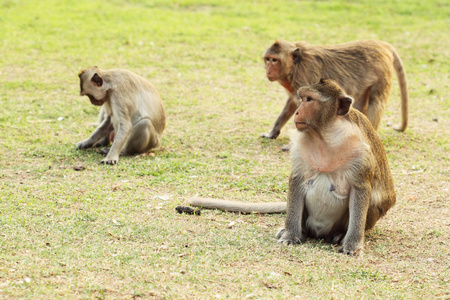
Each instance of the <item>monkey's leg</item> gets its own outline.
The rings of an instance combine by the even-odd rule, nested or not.
[[[354,104],[354,108],[358,110],[367,116],[367,112],[369,103],[369,98],[370,86],[361,96],[358,100],[357,98]]]
[[[349,255],[357,255],[362,250],[364,241],[365,226],[370,199],[371,191],[370,183],[357,187],[352,187],[350,192],[349,209],[349,220],[347,232],[343,240],[343,244],[339,251]]]
[[[376,84],[371,87],[369,94],[369,98],[367,110],[367,116],[375,130],[377,131],[380,125],[382,116],[384,113],[386,105],[390,95],[391,83],[386,81],[385,79],[380,79]]]
[[[287,101],[285,106],[276,121],[272,130],[268,135],[266,134],[262,134],[261,137],[269,139],[276,139],[279,135],[281,131],[282,128],[293,115],[298,107],[298,103],[295,102],[294,97],[295,96],[290,96]]]
[[[113,130],[113,126],[111,122],[111,117],[106,117],[108,118],[103,119],[102,123],[99,125],[89,138],[84,141],[78,143],[77,146],[77,150],[90,148],[99,141],[104,138],[108,138],[109,140],[109,133]]]
[[[287,204],[287,214],[285,224],[285,228],[280,230],[277,234],[276,237],[280,243],[294,244],[298,244],[304,241],[307,238],[303,235],[302,228],[302,220],[305,202],[305,192],[302,184],[304,180],[302,176],[295,177],[291,177],[289,181],[289,194]]]
[[[130,136],[128,140],[127,144],[121,154],[124,155],[129,155],[146,152],[155,147],[159,144],[160,140],[159,134],[157,132],[152,123],[149,119],[140,119],[133,127]]]

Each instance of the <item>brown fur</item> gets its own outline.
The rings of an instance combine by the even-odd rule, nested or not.
[[[88,139],[77,144],[77,149],[84,149],[96,146],[106,146],[113,142],[112,146],[103,150],[107,155],[101,163],[112,164],[117,164],[120,155],[129,155],[146,152],[155,147],[161,142],[161,136],[165,126],[165,110],[159,93],[147,80],[129,71],[121,69],[102,70],[96,67],[90,67],[79,72],[81,95],[87,95],[93,105],[102,106],[99,115],[99,126]]]
[[[406,77],[402,63],[394,47],[385,42],[372,40],[347,42],[343,44],[324,46],[317,46],[302,42],[293,43],[280,40],[267,49],[263,57],[265,61],[267,78],[272,81],[278,81],[287,91],[289,97],[285,107],[278,118],[270,134],[261,135],[266,138],[276,138],[279,134],[281,129],[294,113],[298,103],[294,93],[301,87],[313,84],[321,78],[328,78],[335,79],[348,95],[352,96],[355,100],[354,107],[367,115],[374,128],[378,130],[385,107],[390,95],[393,73],[396,72],[400,88],[401,98],[402,122],[396,130],[402,131],[406,130],[408,119],[408,97]]]
[[[290,244],[300,243],[308,237],[325,239],[334,243],[342,243],[341,251],[347,254],[358,254],[363,247],[364,232],[372,228],[375,224],[395,203],[396,196],[387,158],[381,140],[367,118],[351,106],[353,99],[346,94],[334,80],[322,80],[317,84],[301,88],[299,92],[301,103],[294,118],[295,123],[298,130],[292,138],[291,156],[292,160],[292,171],[289,182],[289,194],[286,208],[284,203],[247,203],[195,197],[187,200],[192,205],[238,212],[271,213],[287,211],[285,226],[277,235],[278,241]]]
[[[334,80],[321,80],[319,83],[299,89],[298,93],[301,103],[293,117],[299,132],[293,137],[291,151],[292,163],[285,229],[281,230],[277,235],[279,241],[291,244],[299,243],[308,237],[321,238],[335,243],[342,242],[341,251],[347,254],[357,254],[363,247],[365,229],[370,230],[395,202],[395,191],[386,155],[381,140],[367,118],[357,110],[350,106],[353,99],[346,94]]]

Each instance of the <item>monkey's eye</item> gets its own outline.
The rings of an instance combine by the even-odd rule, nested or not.
[[[306,96],[306,101],[309,102],[313,100],[312,97],[308,96],[307,98]]]
[[[277,62],[279,60],[275,58],[274,59],[273,57],[272,62]]]

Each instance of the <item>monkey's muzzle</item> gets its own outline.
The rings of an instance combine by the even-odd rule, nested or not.
[[[99,100],[95,99],[92,95],[86,95],[88,96],[91,103],[96,106],[102,106],[104,104],[104,100]]]
[[[295,122],[295,125],[298,131],[303,131],[303,130],[307,129],[308,125],[306,122]]]

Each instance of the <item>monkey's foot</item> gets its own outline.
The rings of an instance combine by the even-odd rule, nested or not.
[[[339,249],[339,252],[344,253],[342,254],[357,256],[361,253],[363,248],[362,246],[358,246],[358,244],[354,245],[349,245],[349,243],[345,243],[344,241],[344,245]]]
[[[278,239],[278,243],[293,244],[298,244],[302,243],[305,239],[301,234],[295,234],[290,232],[283,228],[276,234],[276,238]]]
[[[101,163],[104,164],[113,165],[117,164],[118,160],[119,159],[114,159],[106,158],[102,160]]]

